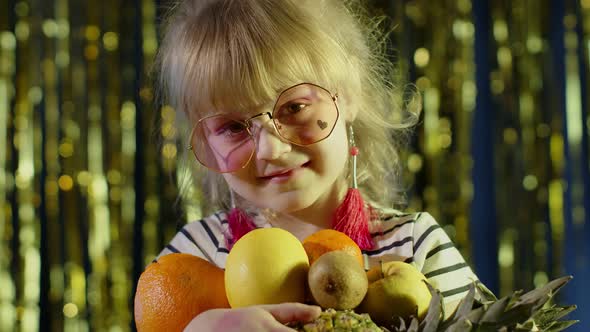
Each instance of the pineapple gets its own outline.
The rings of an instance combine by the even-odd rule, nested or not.
[[[443,321],[442,300],[440,293],[429,285],[432,297],[427,315],[421,322],[415,317],[408,321],[400,320],[396,326],[378,327],[367,314],[360,315],[350,310],[338,311],[331,309],[324,311],[318,319],[309,323],[301,323],[291,326],[298,331],[315,332],[354,332],[358,331],[409,332],[455,332],[472,331],[476,332],[495,331],[507,332],[512,331],[543,331],[554,332],[561,331],[577,322],[572,320],[560,320],[575,309],[575,305],[568,306],[548,305],[547,302],[573,277],[567,276],[553,280],[542,287],[524,294],[520,290],[510,295],[499,299],[480,283],[474,283],[457,309],[448,319]]]
[[[572,276],[566,276],[554,280],[539,288],[524,294],[519,290],[508,296],[498,299],[484,286],[479,283],[474,284],[453,315],[443,322],[437,322],[438,318],[434,315],[425,319],[420,326],[425,328],[418,330],[423,332],[432,331],[523,331],[562,331],[577,321],[561,321],[560,319],[574,310],[576,306],[562,306],[556,305],[546,306],[547,302],[566,284],[571,280]],[[440,303],[431,303],[430,311],[437,312],[436,307],[440,307]],[[475,300],[476,291],[480,296],[480,302]],[[439,293],[432,289],[433,293]],[[437,294],[439,300],[441,295]]]
[[[370,318],[368,314],[358,314],[350,310],[339,311],[332,309],[327,309],[315,320],[313,322],[296,324],[293,328],[298,331],[313,332],[330,332],[334,331],[351,332],[382,332],[383,330],[376,325]]]

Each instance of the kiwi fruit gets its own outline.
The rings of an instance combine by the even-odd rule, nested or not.
[[[308,279],[309,289],[314,300],[317,304],[324,308],[332,308],[338,310],[352,309],[358,306],[366,295],[368,287],[368,280],[365,271],[360,265],[355,257],[343,251],[331,251],[320,256],[312,265],[308,273]]]

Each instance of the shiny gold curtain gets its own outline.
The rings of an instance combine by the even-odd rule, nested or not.
[[[174,232],[181,218],[172,211],[176,194],[174,174],[176,146],[168,143],[175,140],[174,113],[169,109],[156,107],[148,74],[157,46],[156,3],[152,1],[15,1],[3,2],[0,38],[1,51],[0,108],[0,227],[1,250],[0,331],[104,331],[129,330],[132,325],[132,294],[138,275]],[[157,144],[162,136],[167,144]]]
[[[182,148],[172,108],[158,104],[149,74],[158,43],[158,19],[168,4],[164,1],[144,1],[0,0],[0,331],[132,331],[132,302],[135,282],[141,272],[182,224],[199,216],[199,209],[177,203],[180,172],[176,161]],[[393,24],[390,46],[392,58],[400,63],[400,71],[421,92],[424,102],[423,117],[412,142],[413,150],[405,154],[410,210],[428,210],[438,219],[470,262],[498,273],[490,278],[500,295],[519,288],[529,289],[561,274],[577,272],[583,281],[589,262],[584,238],[590,213],[588,167],[588,69],[590,42],[590,0],[569,1],[436,1],[416,0],[408,1],[374,0],[370,2],[373,12],[390,16],[384,25]],[[483,211],[472,203],[482,189],[473,178],[480,176],[473,148],[485,147],[494,162],[486,176],[493,183],[490,215],[494,215],[492,254],[477,254],[482,242],[473,242],[474,232],[484,228],[472,216]],[[489,145],[473,128],[483,107],[491,120]],[[577,302],[587,293],[582,283],[567,285],[578,293]],[[486,6],[483,26],[475,4]],[[483,63],[480,45],[484,45],[488,61]],[[489,36],[482,44],[475,36]],[[489,94],[486,105],[478,97]],[[581,313],[590,311],[579,303]]]
[[[573,274],[576,280],[566,291],[563,299],[580,305],[574,316],[584,321],[571,330],[584,331],[590,327],[583,319],[590,307],[586,300],[590,294],[584,284],[588,274],[590,249],[587,244],[590,218],[589,118],[588,105],[589,87],[590,1],[433,1],[413,0],[409,1],[376,1],[376,7],[393,18],[392,43],[403,66],[424,97],[424,115],[415,142],[415,153],[408,156],[407,165],[412,185],[411,208],[429,211],[441,222],[482,279],[501,295],[519,289],[530,289],[560,275]]]

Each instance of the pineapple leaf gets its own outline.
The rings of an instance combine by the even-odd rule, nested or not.
[[[421,321],[420,327],[422,332],[436,332],[439,323],[441,319],[444,315],[442,309],[442,297],[439,291],[432,286],[427,282],[425,282],[430,291],[432,298],[431,298],[427,314],[422,322]]]
[[[502,325],[513,326],[518,323],[525,322],[529,318],[530,318],[533,312],[533,304],[524,304],[522,305],[514,306],[503,313],[500,317],[500,319],[496,322]]]
[[[516,330],[525,331],[533,331],[536,327],[534,320],[530,319],[528,319],[528,320],[521,324],[522,323],[517,323],[516,326]]]
[[[472,310],[464,316],[455,316],[451,317],[443,322],[439,327],[438,331],[443,331],[447,332],[452,331],[461,331],[460,329],[456,330],[451,329],[452,326],[462,321],[478,322],[480,318],[484,313],[484,307],[479,307]]]
[[[491,304],[487,309],[481,318],[479,322],[496,322],[502,315],[505,311],[510,299],[509,297],[505,297]]]
[[[578,322],[578,320],[570,320],[566,321],[556,321],[552,323],[547,327],[543,329],[543,331],[548,332],[558,332],[564,330],[569,327]]]
[[[474,332],[497,332],[498,330],[497,324],[486,322],[483,323],[477,326]]]
[[[406,324],[405,320],[403,318],[399,317],[398,316],[400,323],[399,321],[399,326],[394,329],[398,332],[407,331]]]
[[[414,317],[412,319],[407,331],[410,332],[418,332],[419,330],[419,320]]]
[[[451,318],[452,319],[455,317],[460,318],[464,316],[469,313],[472,309],[474,304],[475,290],[475,286],[476,285],[472,284],[469,289],[468,294],[461,301],[458,307],[454,313]]]
[[[479,322],[479,321],[481,317],[485,312],[484,307],[480,307],[473,310],[463,317],[469,320],[471,322]]]
[[[576,309],[578,307],[575,305],[567,306],[563,307],[554,305],[552,307],[540,310],[533,315],[533,317],[539,326],[544,327],[546,325],[558,320],[564,317]]]
[[[518,306],[523,304],[534,303],[533,311],[541,307],[548,301],[566,284],[572,279],[572,276],[566,276],[551,281],[542,287],[538,288],[527,293],[519,297],[514,306]]]
[[[511,294],[509,295],[510,299],[509,303],[507,307],[507,308],[511,308],[515,306],[515,305],[518,301],[520,297],[525,292],[522,290],[516,290]]]
[[[510,331],[521,332],[529,332],[538,331],[538,330],[531,328],[533,327],[525,326],[516,326]]]
[[[498,301],[497,297],[493,294],[493,292],[488,289],[483,283],[476,281],[475,283],[477,287],[478,292],[483,301],[483,302],[494,301]]]
[[[448,332],[464,332],[471,331],[473,326],[473,324],[467,319],[459,319],[443,331]]]

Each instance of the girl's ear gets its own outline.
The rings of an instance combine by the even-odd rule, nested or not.
[[[355,120],[358,113],[358,108],[355,106],[357,105],[349,105],[351,106],[347,107],[347,111],[345,116],[346,120],[348,123],[352,123]]]
[[[338,102],[338,106],[342,116],[343,115],[346,123],[352,123],[356,118],[358,112],[358,108],[357,104],[353,102],[348,98],[339,97]]]

